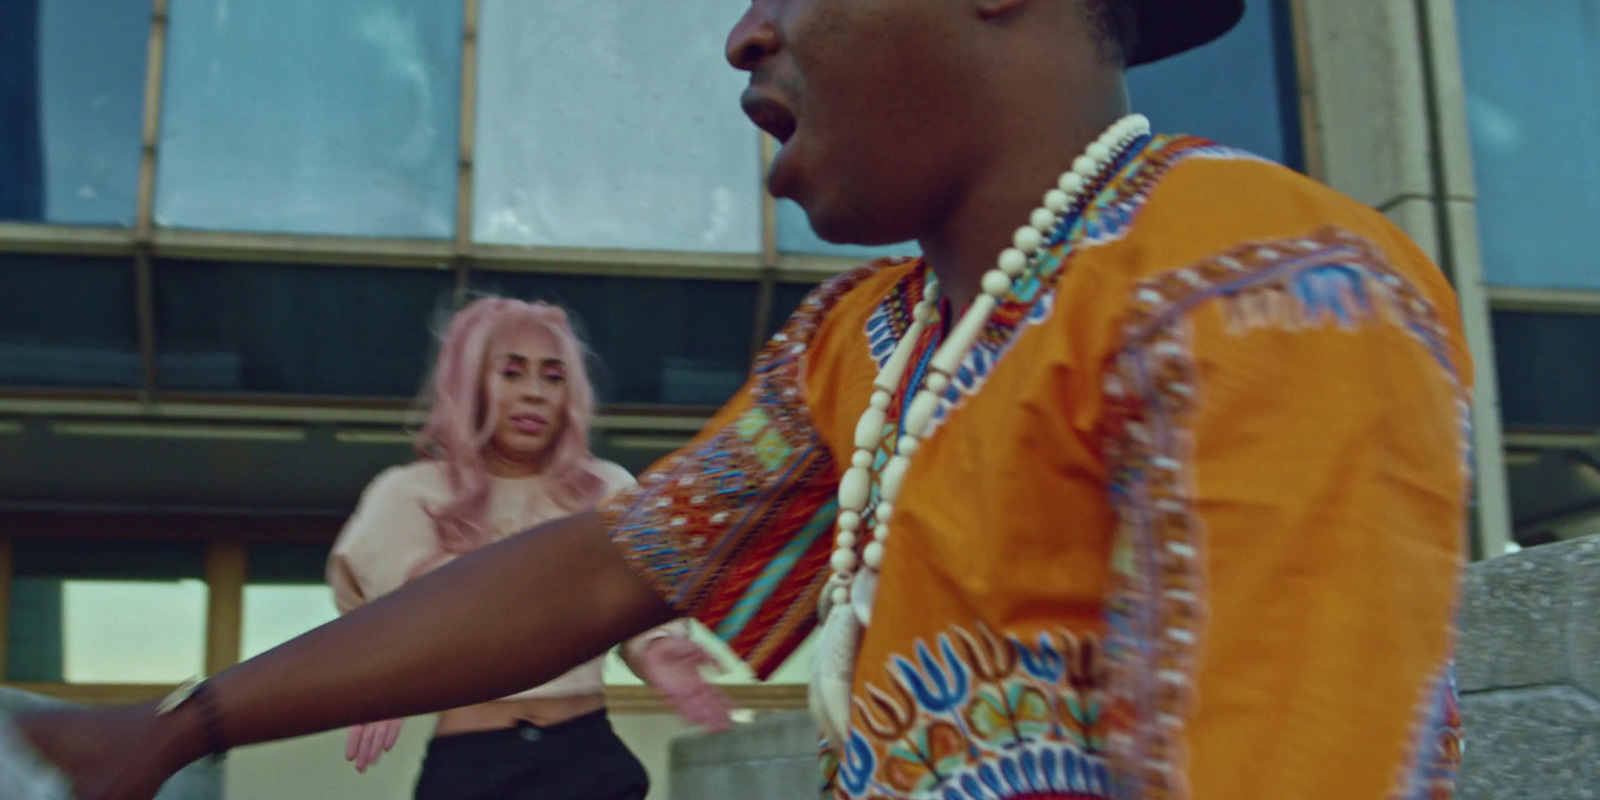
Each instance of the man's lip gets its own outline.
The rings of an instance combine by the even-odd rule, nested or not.
[[[761,129],[774,137],[781,144],[786,143],[793,135],[797,126],[797,119],[793,110],[784,102],[756,87],[750,87],[741,95],[741,106],[745,114]]]

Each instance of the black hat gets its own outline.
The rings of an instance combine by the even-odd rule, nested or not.
[[[1216,40],[1233,28],[1244,15],[1245,0],[1131,0],[1136,16],[1137,39],[1132,53],[1128,53],[1127,64],[1131,66],[1153,62],[1173,56]]]

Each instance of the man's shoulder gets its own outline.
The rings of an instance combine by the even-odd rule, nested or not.
[[[1360,255],[1381,260],[1415,282],[1436,289],[1444,283],[1438,269],[1414,242],[1382,213],[1303,174],[1244,151],[1194,137],[1166,137],[1152,145],[1139,168],[1122,177],[1124,186],[1100,216],[1112,217],[1085,237],[1093,245],[1129,244],[1117,259],[1137,278],[1189,266],[1244,248],[1267,246],[1264,252],[1277,252],[1269,246],[1274,243],[1298,243],[1333,232],[1368,243]]]

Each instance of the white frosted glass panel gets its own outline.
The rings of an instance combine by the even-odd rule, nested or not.
[[[338,615],[331,589],[324,585],[247,585],[244,590],[243,617],[241,634],[243,658],[252,658],[313,629],[336,619]]]
[[[187,579],[167,582],[143,581],[64,581],[63,613],[64,625],[64,678],[72,683],[160,684],[181,682],[204,672],[205,621],[208,591],[203,581]]]
[[[1600,0],[1458,0],[1457,8],[1477,192],[1484,272],[1492,284],[1529,287],[1600,289],[1600,246],[1592,232],[1600,213],[1600,78]]]
[[[793,201],[785,199],[778,202],[778,238],[781,251],[789,253],[855,257],[865,260],[882,256],[916,256],[921,254],[919,245],[915,241],[876,247],[830,243],[820,238],[813,230],[803,208]]]
[[[473,238],[485,243],[755,253],[760,247],[759,131],[740,112],[738,98],[748,79],[728,65],[723,57],[725,35],[747,7],[747,0],[675,0],[669,3],[578,0],[484,0],[481,10]]]
[[[157,222],[163,226],[247,231],[403,237],[449,237],[454,230],[462,11],[460,0],[174,0],[171,7],[157,190]]]

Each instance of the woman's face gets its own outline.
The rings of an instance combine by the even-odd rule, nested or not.
[[[564,423],[568,400],[567,365],[558,350],[554,336],[544,332],[526,331],[493,346],[485,363],[483,382],[484,395],[493,405],[487,410],[493,417],[493,431],[489,445],[493,461],[537,469],[541,467]]]

